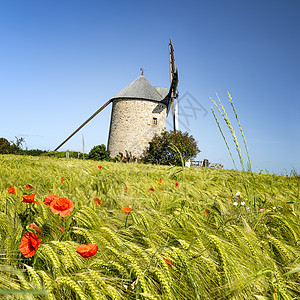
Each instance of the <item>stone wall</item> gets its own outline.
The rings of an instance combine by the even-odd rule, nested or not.
[[[140,99],[131,100],[133,99],[123,100],[114,100],[112,108],[110,128],[109,134],[108,147],[111,157],[117,156],[120,152],[124,154],[126,150],[136,157],[140,157],[146,147],[147,148],[155,133],[159,134],[166,128],[166,105],[158,102]],[[157,124],[155,124],[153,118],[157,118]]]

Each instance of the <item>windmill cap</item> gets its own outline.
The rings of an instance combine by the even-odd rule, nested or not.
[[[112,100],[117,99],[141,99],[153,101],[157,101],[161,102],[162,101],[167,97],[168,93],[168,92],[167,88],[161,87],[153,87],[146,78],[142,75],[141,76],[131,83],[126,87],[110,99]]]

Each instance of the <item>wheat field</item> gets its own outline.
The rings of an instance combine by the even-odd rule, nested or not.
[[[0,155],[0,299],[210,299],[299,299],[300,283],[300,252],[299,243],[300,227],[299,216],[300,178],[296,174],[288,177],[275,175],[204,168],[187,168],[91,161],[86,160]],[[70,199],[74,204],[73,212],[65,217],[53,213],[42,201],[50,194]],[[34,255],[26,259],[19,249],[21,238],[28,232],[37,233],[41,241]],[[80,244],[96,244],[99,248],[94,256],[84,258],[75,251]],[[39,204],[22,202],[22,196],[33,194]],[[14,194],[7,191],[12,187],[16,188]],[[34,222],[40,231],[30,226]]]

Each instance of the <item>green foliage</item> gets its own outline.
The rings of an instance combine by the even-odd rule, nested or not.
[[[34,149],[22,149],[23,143],[25,143],[25,140],[22,136],[21,138],[15,137],[16,141],[11,143],[9,142],[4,138],[0,138],[0,154],[8,154],[25,155],[34,156],[47,155],[48,151],[44,150]]]
[[[138,161],[138,159],[133,155],[132,154],[132,153],[127,151],[126,149],[125,152],[125,156],[124,154],[120,152],[113,160],[113,161],[125,163],[133,163]]]
[[[180,131],[172,131],[170,132],[164,131],[159,135],[155,135],[151,141],[149,149],[144,152],[143,156],[142,161],[151,163],[169,165],[169,164],[176,165],[181,165],[182,163],[181,156],[184,161],[190,159],[194,158],[200,151],[197,146],[197,143],[193,137],[186,132],[184,133]]]
[[[11,149],[10,144],[8,140],[4,138],[0,138],[0,154],[7,154],[11,153]]]
[[[0,155],[0,298],[15,299],[166,299],[222,299],[226,300],[249,299],[297,299],[299,291],[300,223],[299,204],[300,177],[294,173],[288,177],[275,175],[202,168],[187,168],[106,162],[101,163],[101,170],[96,162],[89,160],[56,159],[51,157],[35,157],[11,155]],[[64,218],[54,214],[43,203],[43,199],[50,193],[71,199],[75,206],[73,213]],[[35,231],[30,225],[34,221],[41,230],[39,248],[33,257],[25,258],[19,251],[21,237],[28,231]],[[94,257],[82,258],[76,251],[78,244],[96,243],[100,248]],[[21,196],[34,193],[39,204],[23,203]],[[245,182],[255,182],[256,190],[250,189]],[[15,194],[11,195],[6,191],[11,186],[15,186]],[[122,211],[122,207],[129,207],[133,210],[129,214]],[[94,198],[101,199],[101,206],[94,203]],[[253,206],[254,196],[261,207]],[[27,184],[32,185],[33,190],[26,189]]]
[[[88,158],[94,160],[99,161],[104,160],[108,160],[110,155],[109,150],[106,150],[106,146],[103,144],[95,146],[89,151]]]
[[[3,138],[0,138],[0,154],[24,154],[24,150],[21,148],[23,143],[24,143],[24,139],[22,136],[21,138],[15,137],[16,139],[16,141],[10,143],[7,139]]]
[[[23,153],[21,154],[32,156],[41,156],[46,155],[50,152],[46,150],[34,149],[27,149],[22,151]]]
[[[217,104],[213,99],[211,99],[213,103],[216,107],[218,110],[231,133],[236,149],[241,165],[241,167],[243,171],[245,170],[244,161],[242,157],[242,153],[235,132],[223,105],[220,99],[217,94],[217,96],[220,107]],[[229,92],[227,93],[228,97],[237,122],[242,136],[247,156],[248,162],[248,171],[252,172],[251,165],[251,161],[249,155],[248,148],[246,143],[246,139],[241,126],[235,107],[233,103],[232,98]],[[237,170],[236,165],[229,147],[223,132],[217,118],[213,109],[211,106],[211,110],[218,127],[221,134],[228,150],[234,165],[235,169]]]

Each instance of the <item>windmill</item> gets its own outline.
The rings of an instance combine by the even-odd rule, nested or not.
[[[163,87],[153,87],[143,75],[142,69],[142,75],[118,93],[103,105],[59,145],[54,151],[56,151],[105,108],[112,103],[112,109],[108,142],[108,147],[112,157],[117,155],[126,151],[130,152],[137,157],[141,155],[144,150],[149,144],[155,134],[159,134],[166,128],[166,117],[172,107],[173,130],[176,131],[175,118],[175,111],[174,102],[177,97],[178,71],[175,67],[174,49],[170,38],[169,47],[170,79],[170,86],[169,90]]]

